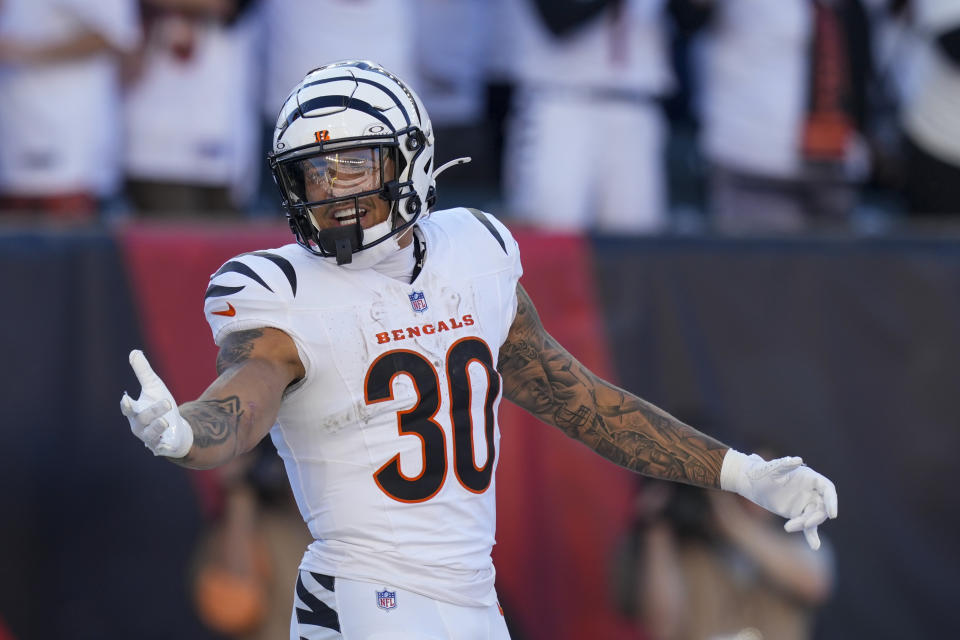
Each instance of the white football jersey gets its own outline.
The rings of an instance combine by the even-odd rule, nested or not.
[[[374,271],[347,269],[294,245],[234,257],[212,276],[205,300],[205,313],[218,345],[232,331],[271,326],[288,333],[296,343],[307,375],[286,393],[271,436],[283,460],[300,510],[314,538],[300,568],[324,574],[389,584],[460,605],[490,605],[496,601],[491,553],[495,529],[495,481],[499,439],[497,412],[501,390],[496,361],[516,313],[516,284],[522,272],[517,244],[507,229],[489,214],[460,208],[435,212],[417,224],[426,246],[426,260],[416,281],[410,285]]]

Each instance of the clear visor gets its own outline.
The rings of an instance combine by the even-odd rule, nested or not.
[[[393,173],[395,165],[389,150],[382,147],[360,147],[328,152],[283,163],[277,168],[284,183],[291,202],[295,204],[313,203],[378,193],[386,182],[394,179]]]

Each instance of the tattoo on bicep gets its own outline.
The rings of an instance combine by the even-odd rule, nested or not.
[[[500,351],[499,356],[498,368],[504,376],[514,375],[528,365],[539,360],[543,345],[534,340],[544,332],[535,308],[522,286],[518,285],[517,290],[518,305],[515,317],[507,338]]]
[[[249,358],[253,350],[255,341],[265,333],[261,328],[234,332],[225,338],[217,357],[217,373],[221,374],[230,367],[245,361]]]
[[[697,431],[647,402],[600,379],[589,371],[544,330],[530,297],[518,286],[518,311],[506,341],[501,348],[498,368],[502,376],[505,397],[549,424],[555,425],[571,437],[580,440],[611,461],[646,475],[705,486],[717,486],[724,445]]]
[[[211,400],[200,400],[186,404],[182,412],[184,416],[190,423],[194,431],[194,447],[210,447],[224,444],[237,434],[241,418],[244,414],[240,400],[237,396],[233,395],[226,398]]]

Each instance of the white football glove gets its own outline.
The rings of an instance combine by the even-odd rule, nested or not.
[[[140,396],[135,402],[125,391],[120,402],[121,412],[128,418],[133,434],[144,442],[145,446],[156,455],[174,458],[183,458],[190,450],[193,443],[193,432],[191,426],[180,414],[175,400],[162,381],[152,369],[143,353],[139,350],[132,350],[129,356],[129,361],[142,387]]]
[[[838,501],[835,487],[830,480],[803,464],[800,457],[787,457],[766,461],[757,454],[746,455],[731,448],[725,456],[721,470],[720,484],[722,489],[734,492],[775,513],[788,519],[784,526],[787,532],[803,531],[806,539],[812,549],[818,549],[821,544],[816,528],[828,518],[836,518],[838,513]]]

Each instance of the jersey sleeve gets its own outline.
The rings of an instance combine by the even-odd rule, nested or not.
[[[517,280],[521,277],[523,272],[518,244],[507,227],[492,214],[475,209],[466,209],[488,233],[489,237],[484,234],[479,234],[484,244],[496,243],[500,250],[492,249],[494,255],[501,255],[500,260],[504,261],[510,271],[513,278]]]
[[[204,313],[212,331],[215,344],[220,345],[225,337],[235,331],[272,326],[293,335],[290,319],[291,308],[295,301],[297,288],[297,275],[293,264],[278,251],[259,251],[240,255],[229,260],[212,275],[204,298]]]
[[[506,271],[507,287],[510,292],[515,292],[517,283],[522,275],[523,271],[520,255],[519,245],[508,228],[493,215],[476,209],[466,209],[489,234],[480,233],[483,243],[496,243],[497,247],[491,247],[491,253],[503,262]],[[515,316],[518,302],[515,293],[508,296],[508,302],[505,306],[505,310],[507,326],[511,326]]]

